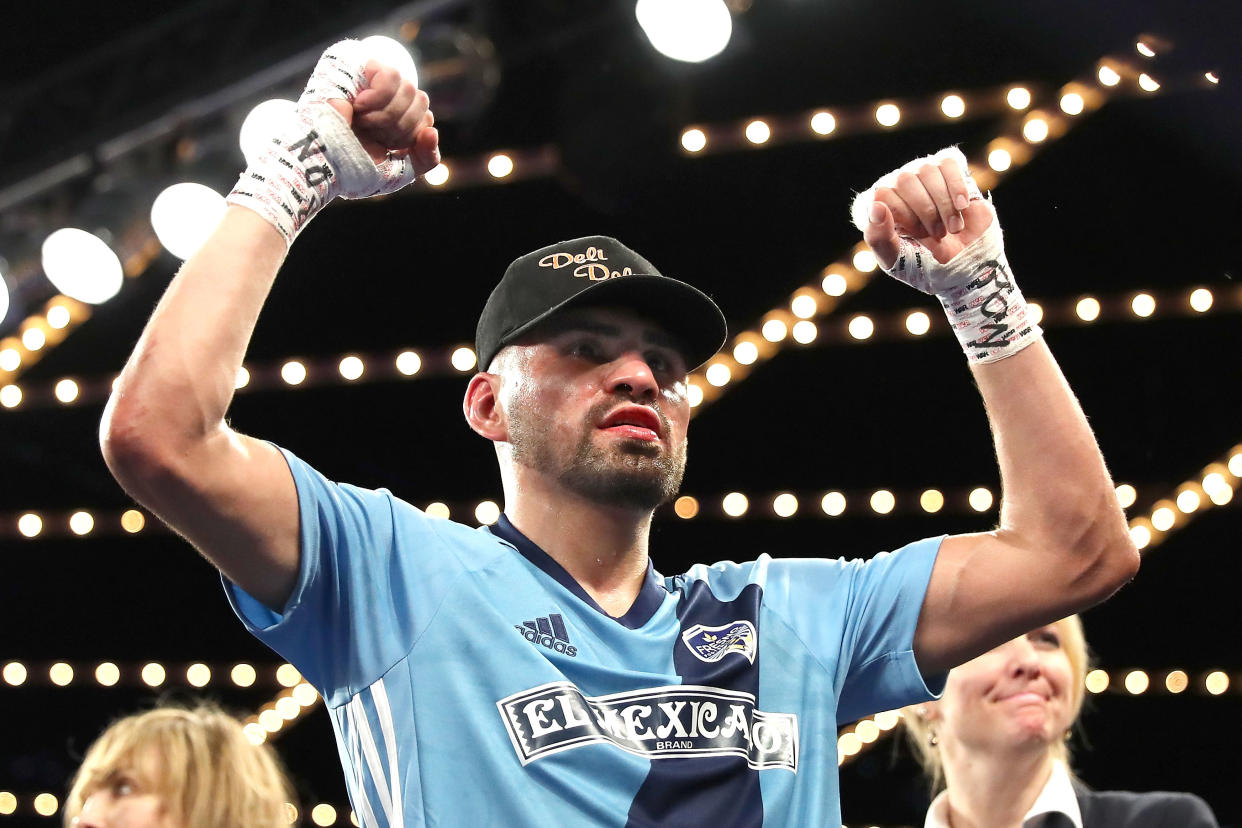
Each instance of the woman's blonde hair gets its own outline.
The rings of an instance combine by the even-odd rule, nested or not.
[[[1084,702],[1086,674],[1090,668],[1091,659],[1081,620],[1077,614],[1058,620],[1054,625],[1060,635],[1061,646],[1066,653],[1071,669],[1070,701],[1072,714],[1071,728],[1075,727]],[[939,792],[945,785],[942,760],[937,746],[932,744],[933,725],[920,712],[921,704],[904,708],[903,721],[907,738],[931,785],[933,792]],[[1056,739],[1050,747],[1053,756],[1070,764],[1070,747],[1067,739]]]
[[[170,815],[187,828],[286,828],[290,823],[287,803],[293,802],[291,785],[273,749],[267,744],[255,746],[245,736],[240,722],[214,706],[203,705],[190,709],[166,706],[117,720],[92,744],[74,778],[64,812],[64,826],[69,827],[91,794],[124,772],[135,776],[161,798]]]

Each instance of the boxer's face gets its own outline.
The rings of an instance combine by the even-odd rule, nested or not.
[[[952,670],[942,699],[937,706],[941,721],[938,728],[943,749],[951,751],[961,747],[987,750],[1029,746],[1046,746],[1062,738],[1073,722],[1075,712],[1073,702],[1073,670],[1063,642],[1064,634],[1059,623],[1042,627],[1008,642]]]
[[[513,460],[557,479],[567,488],[591,500],[620,507],[652,509],[676,494],[684,472],[689,411],[686,361],[674,340],[656,325],[627,311],[592,308],[567,311],[546,322],[505,355],[513,370],[506,370],[505,398]]]
[[[81,810],[71,823],[77,828],[185,828],[167,807],[163,797],[157,791],[153,774],[159,773],[157,757],[146,755],[141,762],[115,768],[97,783],[84,798]]]

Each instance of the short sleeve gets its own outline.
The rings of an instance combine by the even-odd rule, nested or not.
[[[333,704],[332,691],[340,691],[346,697],[372,681],[409,652],[462,567],[457,557],[440,541],[434,519],[385,490],[371,490],[333,482],[288,451],[281,449],[292,472],[298,493],[300,520],[300,559],[298,580],[282,612],[275,612],[226,579],[223,584],[232,607],[250,632],[289,661]]]
[[[892,552],[882,552],[868,560],[778,559],[771,562],[763,601],[782,615],[824,668],[836,671],[832,681],[837,689],[837,717],[840,722],[852,721],[866,715],[934,698],[942,691],[946,674],[924,678],[912,652],[914,636],[932,570],[943,537],[920,540]]]

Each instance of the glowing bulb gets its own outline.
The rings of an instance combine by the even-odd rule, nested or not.
[[[258,723],[252,722],[247,724],[243,728],[243,733],[249,742],[256,746],[263,744],[266,740],[266,731]]]
[[[186,260],[192,256],[215,230],[226,212],[227,204],[224,197],[205,185],[191,182],[183,182],[164,189],[156,198],[151,208],[150,217],[151,224],[157,238],[167,250],[179,259]]]
[[[293,698],[304,708],[312,706],[317,702],[319,697],[317,691],[309,683],[301,682],[293,688]]]
[[[262,711],[258,714],[258,722],[267,732],[272,733],[278,732],[284,726],[284,720],[275,710],[270,708]]]
[[[1212,472],[1205,475],[1202,481],[1202,487],[1206,493],[1210,495],[1214,492],[1230,486],[1222,474],[1218,472]]]
[[[878,266],[878,261],[872,251],[863,249],[857,252],[852,258],[853,267],[860,272],[873,272]]]
[[[244,366],[239,366],[234,383],[234,389],[239,390],[246,387],[249,383],[251,378],[250,373]]]
[[[29,539],[38,536],[43,528],[43,520],[36,514],[32,513],[22,514],[18,521],[18,529],[21,534]]]
[[[1150,543],[1152,539],[1151,531],[1145,526],[1141,524],[1137,524],[1129,528],[1129,534],[1137,549],[1141,550],[1147,547]]]
[[[707,60],[723,51],[730,39],[732,31],[732,20],[727,5],[719,0],[638,0],[635,6],[635,14],[640,26],[655,49],[664,55],[678,61],[695,63]]]
[[[677,498],[674,504],[674,512],[680,518],[688,520],[694,518],[699,513],[699,504],[696,498],[688,495],[684,495]]]
[[[1158,530],[1163,532],[1169,530],[1175,524],[1176,518],[1174,511],[1165,505],[1154,510],[1151,516],[1151,524]]]
[[[239,134],[239,145],[248,164],[255,163],[272,144],[272,136],[280,133],[296,109],[296,103],[290,100],[278,99],[270,99],[255,105],[249,112],[243,121]]]
[[[367,57],[372,58],[385,66],[398,70],[403,79],[418,87],[418,76],[416,66],[413,58],[406,46],[396,39],[381,35],[374,35],[362,39],[361,44]]]
[[[1006,95],[1006,100],[1009,106],[1016,110],[1023,110],[1030,106],[1031,100],[1031,94],[1025,87],[1017,86],[1009,89]]]
[[[733,517],[739,517],[745,514],[749,507],[748,499],[745,495],[739,492],[729,492],[722,500],[722,508],[726,515]]]
[[[299,716],[301,712],[301,706],[290,696],[285,696],[276,700],[274,709],[281,718],[287,721],[291,721]]]
[[[69,309],[62,305],[53,305],[46,313],[45,318],[49,326],[58,330],[64,329],[72,321]],[[4,314],[0,311],[0,320]]]
[[[1126,509],[1133,505],[1136,499],[1137,494],[1135,489],[1131,484],[1123,484],[1116,486],[1116,495],[1121,508]]]
[[[693,383],[689,383],[687,391],[687,398],[689,405],[693,408],[697,407],[702,404],[704,397],[704,390],[697,384]]]
[[[300,673],[292,664],[284,663],[277,668],[276,675],[277,682],[283,687],[292,688],[301,682],[302,678]]]
[[[450,361],[453,367],[457,370],[464,373],[470,371],[475,367],[477,360],[477,356],[471,348],[463,346],[454,350],[451,356]]]
[[[920,496],[920,506],[926,513],[936,513],[943,507],[945,500],[943,494],[939,491],[935,489],[927,489]]]
[[[1012,156],[1007,150],[999,148],[991,151],[988,155],[988,164],[995,172],[1002,172],[1008,169],[1012,163]]]
[[[450,516],[450,511],[448,505],[441,502],[432,502],[426,507],[425,512],[429,517],[440,519],[448,519]]]
[[[1085,678],[1085,683],[1088,691],[1094,694],[1101,693],[1109,687],[1109,674],[1103,670],[1095,669],[1089,672]]]
[[[829,272],[824,277],[821,284],[821,287],[825,294],[832,296],[842,296],[847,292],[848,284],[845,276],[835,272]]]
[[[145,526],[145,516],[141,512],[131,509],[125,511],[121,517],[121,525],[124,531],[131,534],[135,534],[141,531]]]
[[[727,384],[731,378],[731,372],[727,365],[720,363],[714,363],[705,370],[705,377],[708,383],[716,387],[721,387]]]
[[[1205,688],[1211,695],[1222,695],[1228,688],[1230,683],[1228,675],[1222,671],[1213,671],[1206,676],[1205,681]]]
[[[1188,514],[1197,510],[1200,506],[1202,501],[1198,493],[1191,489],[1186,489],[1178,494],[1175,501],[1177,508],[1183,513]]]
[[[253,685],[256,679],[256,672],[251,665],[244,663],[239,663],[234,666],[230,672],[230,678],[237,687],[247,688]]]
[[[11,686],[19,686],[26,681],[28,674],[26,667],[22,663],[14,661],[6,664],[0,674],[3,678],[5,682]]]
[[[488,500],[484,500],[477,505],[474,511],[475,519],[482,525],[493,525],[498,519],[501,512],[499,507],[495,502]]]
[[[13,814],[16,810],[18,804],[16,796],[10,792],[3,790],[0,794],[0,815],[8,816]]]
[[[22,332],[21,341],[24,347],[30,351],[36,351],[41,349],[46,343],[46,335],[42,329],[38,327],[31,327]]]
[[[34,807],[36,812],[40,815],[46,817],[54,816],[59,808],[59,802],[56,796],[50,793],[40,793],[34,799]]]
[[[706,147],[707,139],[706,135],[703,130],[696,128],[692,128],[684,131],[681,136],[681,145],[686,152],[693,153],[697,153],[701,151]]]
[[[874,492],[870,498],[870,507],[878,514],[889,514],[895,506],[895,497],[890,491],[881,489]]]
[[[320,803],[313,808],[311,814],[312,821],[318,826],[329,826],[335,824],[337,817],[336,810],[331,805],[324,803]]]
[[[496,178],[503,178],[509,175],[513,172],[514,166],[512,159],[507,155],[503,154],[496,154],[489,159],[487,166],[489,173]]]
[[[1148,689],[1150,681],[1148,676],[1144,671],[1138,670],[1130,671],[1125,677],[1124,682],[1125,689],[1133,695],[1140,695]]]
[[[1154,312],[1156,308],[1156,303],[1154,297],[1146,293],[1140,293],[1133,297],[1131,304],[1132,309],[1136,316],[1143,318],[1150,317]]]
[[[1153,48],[1143,41],[1136,41],[1136,49],[1138,53],[1148,58],[1153,58],[1156,54]]]
[[[1160,89],[1160,83],[1150,76],[1145,73],[1139,75],[1138,80],[1138,84],[1141,89],[1146,92],[1154,92]]]
[[[798,510],[798,501],[795,495],[791,493],[781,493],[776,496],[773,501],[773,510],[779,517],[786,518],[793,516]]]
[[[1098,318],[1101,307],[1099,301],[1092,297],[1084,297],[1077,302],[1075,308],[1075,313],[1082,321],[1089,322],[1093,321]]]
[[[0,404],[7,408],[14,408],[21,404],[23,394],[19,386],[8,384],[0,388]]]
[[[1102,85],[1110,87],[1115,86],[1120,82],[1121,76],[1111,67],[1107,65],[1102,65],[1099,69],[1097,75],[1099,80]]]
[[[1237,452],[1232,455],[1228,462],[1228,470],[1236,477],[1242,477],[1242,452]]]
[[[1207,311],[1212,307],[1213,301],[1213,296],[1210,290],[1203,288],[1197,288],[1190,294],[1189,303],[1192,309],[1199,313],[1203,313]]]
[[[984,487],[979,487],[974,489],[969,493],[968,502],[972,509],[978,512],[982,512],[988,510],[993,505],[994,499],[992,492],[988,489]]]
[[[942,113],[947,117],[953,119],[961,117],[965,111],[965,102],[961,97],[955,94],[950,94],[943,98],[940,105]]]
[[[818,309],[814,296],[802,294],[795,297],[791,303],[791,310],[794,315],[802,319],[810,319],[817,313]]]
[[[152,687],[157,687],[162,685],[166,678],[166,672],[164,668],[161,664],[154,662],[145,664],[141,671],[141,677],[144,683]]]
[[[882,126],[887,127],[895,126],[900,120],[901,114],[899,108],[893,104],[885,104],[878,106],[875,112],[876,121]]]
[[[97,236],[77,228],[62,228],[49,235],[42,245],[42,264],[46,276],[61,293],[88,304],[99,304],[113,297],[121,288],[123,281],[123,269],[115,253]]]
[[[864,315],[857,315],[852,318],[848,324],[848,330],[851,336],[857,340],[865,340],[871,337],[874,332],[874,324],[868,316]]]
[[[792,332],[793,339],[799,343],[804,345],[809,344],[815,340],[818,334],[818,329],[814,322],[807,320],[798,321],[793,327]]]
[[[1028,315],[1034,324],[1039,324],[1043,321],[1044,313],[1042,306],[1037,302],[1029,302],[1027,306]]]
[[[70,516],[69,523],[69,527],[74,534],[81,536],[88,534],[94,529],[94,521],[93,517],[89,512],[83,511],[77,511]]]
[[[1215,72],[1209,71],[1204,73],[1204,76],[1206,80],[1213,84],[1219,84],[1219,76]]]
[[[210,668],[206,665],[201,663],[196,663],[189,666],[186,671],[186,677],[187,683],[196,688],[201,688],[205,686],[210,682],[211,676]]]
[[[1227,484],[1214,489],[1208,493],[1208,497],[1214,505],[1219,506],[1227,505],[1233,498],[1233,489]]]
[[[1185,672],[1180,670],[1174,670],[1169,672],[1165,679],[1165,688],[1172,694],[1178,694],[1185,691],[1189,685],[1189,677]]]
[[[72,682],[74,675],[73,668],[68,663],[62,662],[55,662],[49,669],[49,678],[53,684],[61,687],[66,686]]]
[[[855,733],[863,744],[869,744],[875,741],[879,737],[880,729],[872,719],[864,719],[855,726]]]
[[[354,381],[360,378],[363,374],[365,370],[365,366],[363,362],[359,357],[350,355],[345,357],[340,361],[338,369],[342,377],[348,381]]]
[[[1039,143],[1045,140],[1049,134],[1049,127],[1048,123],[1045,119],[1038,117],[1032,117],[1023,124],[1023,135],[1026,140],[1031,143]]]
[[[905,326],[908,332],[913,335],[918,336],[926,334],[930,329],[930,317],[925,313],[921,311],[914,311],[907,315],[905,322]]]
[[[733,357],[739,364],[748,365],[752,364],[757,361],[759,353],[757,346],[752,341],[741,341],[733,348]]]
[[[847,503],[845,496],[841,492],[831,491],[824,495],[821,501],[821,507],[825,514],[835,517],[841,515],[845,510]]]
[[[295,386],[300,384],[306,379],[307,373],[305,365],[296,360],[291,360],[282,365],[281,371],[281,377],[288,385]]]
[[[861,749],[861,741],[855,733],[851,732],[847,732],[838,738],[838,751],[848,756],[857,754]]]
[[[811,129],[817,134],[823,136],[831,134],[836,129],[836,119],[832,114],[826,111],[819,111],[812,116],[810,122]]]
[[[75,381],[66,378],[57,382],[54,388],[55,397],[62,403],[67,404],[74,402],[77,398],[79,394],[79,387]]]
[[[120,674],[119,668],[113,662],[103,662],[96,666],[94,674],[96,680],[101,686],[110,687],[114,686],[119,682]]]
[[[874,720],[881,731],[885,731],[892,730],[898,723],[900,719],[900,715],[898,711],[892,710],[877,713]]]
[[[415,351],[404,351],[397,356],[395,364],[398,371],[405,376],[412,376],[418,373],[421,368],[421,358]]]
[[[753,120],[746,125],[745,132],[746,138],[753,144],[759,145],[767,142],[771,136],[771,130],[767,123],[761,120]]]
[[[761,329],[762,336],[769,342],[780,342],[788,335],[788,329],[784,322],[776,319],[772,319],[764,323]]]
[[[436,187],[444,185],[449,179],[451,174],[450,169],[445,163],[441,162],[423,175],[424,180],[430,185]]]
[[[21,353],[14,348],[6,348],[0,352],[0,370],[8,372],[14,372],[21,366]]]
[[[1074,91],[1063,95],[1060,100],[1059,104],[1062,111],[1071,116],[1081,114],[1085,107],[1085,102],[1082,96]]]

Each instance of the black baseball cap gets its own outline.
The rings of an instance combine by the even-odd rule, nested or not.
[[[626,308],[654,321],[683,343],[688,366],[693,370],[711,358],[725,342],[726,326],[723,314],[713,300],[691,285],[662,275],[650,262],[617,240],[607,236],[590,236],[559,242],[539,249],[513,260],[488,299],[477,323],[475,346],[480,368],[485,370],[498,351],[561,310],[573,307],[602,306]]]

